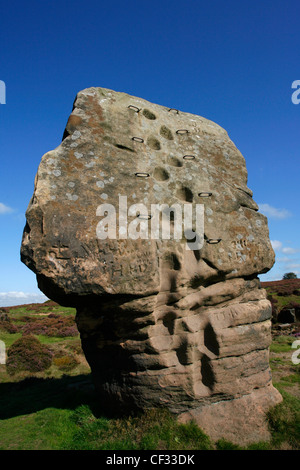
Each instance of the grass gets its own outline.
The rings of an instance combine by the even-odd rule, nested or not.
[[[280,310],[290,304],[299,302],[299,296],[291,294],[292,295],[286,296],[280,296],[275,292],[269,289],[267,289],[268,293],[277,300],[277,308]]]
[[[6,331],[1,330],[0,333],[0,340],[2,340],[5,344],[7,350],[17,339],[18,339],[23,335],[20,333],[13,333],[13,334],[5,332]]]
[[[274,338],[270,347],[270,352],[278,353],[291,352],[291,346],[294,341],[295,341],[295,337],[289,336],[278,336]]]
[[[186,450],[193,449],[208,450],[213,448],[208,437],[193,423],[186,424],[177,424],[167,412],[159,412],[155,411],[146,413],[139,417],[114,420],[103,417],[95,418],[88,405],[81,405],[73,411],[50,408],[31,414],[6,420],[1,425],[1,433],[0,450],[117,450],[142,450],[146,449],[153,450],[159,449],[166,450]]]
[[[58,365],[67,361],[54,360],[49,370],[33,374],[23,371],[12,377],[7,374],[5,365],[0,365],[0,450],[149,450],[257,450],[300,449],[300,395],[299,391],[300,373],[300,366],[291,362],[292,351],[291,346],[295,338],[286,334],[274,336],[270,350],[270,362],[274,384],[283,396],[283,402],[269,411],[268,417],[272,438],[270,442],[259,442],[243,448],[223,439],[213,443],[209,438],[195,423],[181,424],[165,409],[151,410],[135,416],[114,417],[107,415],[105,408],[99,403],[94,394],[89,367],[82,353],[79,336],[62,338],[38,335],[39,342],[52,348],[55,358],[75,357],[74,367],[66,372]],[[41,313],[54,313],[74,316],[74,309],[66,309],[59,306],[43,305],[41,310],[19,307],[9,312],[11,320],[17,325],[23,315],[35,316]],[[8,347],[20,337],[20,333],[9,334],[1,329],[0,337]]]
[[[43,304],[29,304],[24,306],[20,306],[14,307],[9,308],[9,317],[14,321],[18,321],[21,317],[29,315],[37,316],[36,315],[55,313],[63,316],[67,316],[72,315],[75,317],[76,309],[69,307],[64,307],[57,304],[52,306],[47,304],[47,301]]]
[[[53,377],[48,379],[34,377],[28,378],[18,383],[10,383],[2,384],[0,388],[0,416],[1,420],[0,435],[0,450],[15,449],[25,450],[30,449],[49,450],[109,450],[116,449],[120,450],[155,449],[171,450],[198,449],[211,449],[212,445],[209,439],[194,423],[184,424],[178,424],[167,410],[151,410],[136,416],[125,416],[121,418],[113,418],[106,415],[105,411],[99,404],[91,390],[91,379],[89,373],[80,376],[72,376],[64,375],[59,379]]]
[[[70,410],[58,410],[53,408],[49,408],[32,414],[12,418],[8,420],[3,420],[1,424],[0,439],[0,450],[60,450],[60,442],[70,435],[72,429],[71,422],[69,418],[71,413]]]
[[[163,450],[187,450],[191,449],[208,450],[213,448],[209,438],[193,423],[185,424],[178,424],[167,410],[151,410],[136,417],[128,417],[120,419],[95,418],[91,412],[89,406],[85,405],[76,409],[71,416],[71,420],[74,422],[75,430],[71,435],[62,445],[63,449],[82,450],[154,450],[158,449]]]
[[[275,407],[269,412],[268,417],[271,429],[272,429],[272,447],[278,449],[300,450],[300,400],[286,391],[283,384],[276,384],[277,389],[279,390],[283,397],[283,402]]]
[[[167,410],[151,410],[136,416],[125,416],[121,418],[108,417],[95,400],[82,391],[66,390],[64,386],[72,384],[70,377],[64,377],[61,382],[46,380],[23,384],[20,390],[11,391],[10,400],[14,400],[14,406],[10,407],[4,399],[1,408],[6,410],[0,427],[0,450],[11,449],[25,450],[29,449],[40,450],[215,450],[257,450],[300,449],[300,401],[284,390],[284,385],[277,385],[284,398],[284,402],[272,409],[268,415],[273,438],[270,443],[262,442],[243,448],[225,440],[213,443],[195,423],[179,424]],[[73,377],[73,385],[78,379]]]

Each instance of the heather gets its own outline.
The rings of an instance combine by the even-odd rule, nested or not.
[[[25,334],[45,335],[51,337],[59,337],[78,336],[78,331],[76,325],[74,322],[74,318],[70,317],[63,317],[57,314],[50,314],[44,318],[33,318],[29,316],[24,316],[19,319],[19,331]]]
[[[272,292],[278,296],[294,296],[292,295],[299,296],[300,294],[300,279],[287,279],[285,280],[274,281],[266,282],[262,282],[261,284],[263,288],[267,289],[270,293]]]
[[[51,366],[53,353],[50,348],[40,343],[38,339],[31,335],[26,335],[16,340],[8,350],[6,366],[8,374],[13,375],[19,372],[25,371],[30,372],[40,372],[46,370]]]
[[[23,306],[19,306],[14,309],[10,308],[1,308],[2,312],[0,316],[0,330],[3,330],[9,333],[20,333],[25,335],[29,334],[38,335],[44,335],[50,337],[75,337],[79,335],[75,320],[75,313],[74,309],[64,309],[53,302],[46,305],[45,307],[43,304],[38,308],[39,304],[32,304]],[[66,314],[71,311],[71,314]]]

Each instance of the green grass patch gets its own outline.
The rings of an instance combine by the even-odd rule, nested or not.
[[[295,295],[281,296],[273,292],[267,292],[272,295],[273,298],[277,300],[277,302],[276,306],[278,310],[280,310],[285,307],[291,304],[292,303],[299,303],[299,296]]]
[[[275,357],[270,360],[270,364],[271,366],[275,366],[286,365],[287,363],[288,362],[279,357]]]
[[[291,352],[291,354],[293,350],[291,348],[292,343],[295,341],[295,338],[290,336],[286,336],[282,335],[283,336],[278,336],[274,338],[271,344],[270,348],[270,352],[278,353]]]
[[[272,438],[271,445],[273,449],[289,448],[295,450],[300,450],[300,400],[287,392],[280,384],[276,384],[276,386],[283,398],[283,402],[276,406],[271,410],[269,411],[268,416]]]
[[[225,439],[221,439],[216,442],[216,449],[219,450],[242,450],[242,447],[239,446]]]
[[[50,337],[46,335],[35,335],[39,340],[42,344],[56,344],[61,343],[65,344],[66,341],[70,341],[70,342],[74,341],[74,343],[79,339],[79,335],[74,337],[70,336],[64,337],[63,339],[60,337],[54,337],[56,336]]]
[[[20,333],[9,333],[2,330],[0,330],[0,340],[4,342],[5,344],[6,350],[17,340],[23,335]]]
[[[205,450],[213,449],[213,445],[207,435],[193,422],[186,424],[179,424],[171,414],[165,410],[151,410],[135,417],[130,416],[119,419],[95,418],[88,406],[82,406],[75,410],[71,418],[74,422],[77,431],[72,434],[71,438],[63,443],[63,449],[82,450],[186,450],[194,449]]]
[[[60,315],[65,317],[68,316],[73,316],[75,319],[76,312],[76,308],[57,306],[48,306],[44,304],[35,304],[37,305],[32,305],[16,307],[10,307],[8,314],[9,318],[13,321],[19,321],[22,317],[27,316],[37,317],[40,316],[42,317],[52,313]]]
[[[285,376],[280,379],[281,385],[290,386],[297,384],[300,384],[300,369],[299,371],[294,374],[293,374],[286,376]]]
[[[65,440],[73,431],[73,426],[69,417],[73,411],[67,409],[63,410],[53,408],[49,408],[28,415],[24,415],[1,421],[0,436],[0,450],[59,450],[61,447],[61,442]]]
[[[182,424],[177,423],[174,417],[166,410],[151,410],[136,416],[124,416],[120,418],[107,417],[105,413],[94,396],[75,387],[80,382],[89,384],[90,379],[89,375],[77,377],[64,376],[60,379],[46,379],[30,378],[19,383],[0,384],[0,413],[2,420],[0,428],[0,450],[10,449],[21,450],[25,449],[44,450],[121,450],[150,449],[173,450],[196,449],[209,449],[213,448],[209,438],[194,423]]]

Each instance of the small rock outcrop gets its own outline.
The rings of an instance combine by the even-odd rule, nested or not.
[[[269,438],[265,412],[282,399],[271,381],[268,351],[271,340],[271,307],[256,275],[269,271],[274,262],[274,253],[270,243],[266,216],[259,213],[247,183],[247,172],[244,158],[220,126],[202,117],[157,105],[136,97],[102,88],[89,88],[80,92],[77,96],[60,145],[43,156],[36,176],[34,193],[26,214],[27,221],[22,239],[21,260],[36,273],[39,287],[48,297],[59,303],[76,307],[76,318],[85,354],[91,368],[97,392],[106,405],[118,410],[167,407],[183,421],[194,419],[214,440],[223,437],[234,442],[245,443]],[[174,232],[188,220],[181,235]],[[182,211],[183,222],[172,207]],[[198,206],[200,225],[193,211]],[[159,207],[159,218],[151,209]],[[153,223],[154,219],[162,224],[157,228]]]

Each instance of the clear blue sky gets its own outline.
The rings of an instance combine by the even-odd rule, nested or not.
[[[229,135],[246,159],[250,187],[254,193],[254,199],[269,218],[270,237],[276,250],[276,265],[262,280],[280,279],[284,272],[294,271],[300,278],[299,169],[300,106],[292,103],[292,82],[300,79],[300,0],[196,0],[84,1],[12,1],[2,5],[0,23],[1,48],[0,79],[6,83],[6,104],[0,104],[0,148],[1,162],[0,185],[0,306],[40,300],[34,274],[19,261],[19,253],[26,209],[32,195],[34,179],[42,155],[59,145],[76,93],[89,86],[100,86],[142,97],[153,102],[203,116],[216,122],[227,130]]]

